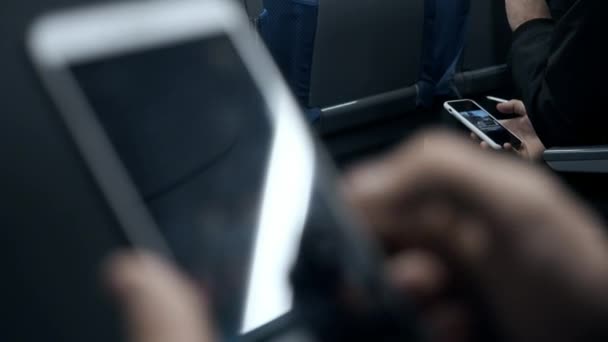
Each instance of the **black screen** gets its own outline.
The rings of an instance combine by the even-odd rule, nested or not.
[[[224,36],[105,58],[72,66],[71,71],[125,166],[179,262],[192,276],[201,281],[211,298],[216,310],[215,314],[224,337],[236,336],[240,328],[254,235],[259,215],[260,200],[271,146],[272,130],[264,101],[230,41]]]
[[[510,143],[513,147],[518,148],[521,144],[520,140],[513,135],[485,110],[474,103],[470,101],[459,101],[455,102],[450,102],[450,106],[464,117],[469,122],[475,126],[497,144],[503,147],[505,143]]]

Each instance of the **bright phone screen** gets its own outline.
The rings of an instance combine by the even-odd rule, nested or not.
[[[504,146],[504,144],[509,143],[517,149],[521,144],[520,140],[517,138],[506,129],[486,111],[471,101],[457,101],[455,102],[449,102],[450,106],[459,113],[465,119],[476,127],[485,134],[493,141],[500,146]]]

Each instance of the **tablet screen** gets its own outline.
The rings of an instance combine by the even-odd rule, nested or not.
[[[273,130],[265,103],[259,90],[229,39],[224,35],[103,58],[70,66],[71,72],[161,230],[164,237],[178,261],[204,288],[214,305],[221,332],[228,338],[256,327],[289,311],[290,302],[284,299],[268,314],[243,330],[243,319],[254,238],[260,217],[261,200],[273,137]],[[289,298],[285,285],[275,289],[271,283],[265,295],[269,297]],[[287,283],[287,274],[281,276]]]

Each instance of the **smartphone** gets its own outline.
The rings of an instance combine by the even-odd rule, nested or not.
[[[495,118],[487,111],[473,100],[464,99],[466,100],[449,101],[444,103],[444,108],[452,115],[481,139],[487,143],[495,150],[501,150],[507,142],[516,149],[520,148],[522,143],[520,138],[519,138],[508,130]]]
[[[365,327],[377,337],[384,333],[396,339],[414,341],[415,324],[383,284],[378,252],[339,200],[331,165],[310,134],[297,105],[266,50],[258,44],[244,12],[231,0],[157,0],[106,4],[48,14],[38,19],[29,30],[28,48],[32,61],[68,132],[124,236],[134,246],[155,251],[171,259],[202,287],[210,298],[221,338],[229,341],[283,328],[276,325],[294,316],[316,336],[336,337],[334,330],[362,336],[357,329]],[[397,330],[375,328],[342,320],[343,325],[331,323],[341,303],[334,302],[341,285],[370,301],[356,316],[366,312],[377,321],[363,319],[387,327],[390,321]]]

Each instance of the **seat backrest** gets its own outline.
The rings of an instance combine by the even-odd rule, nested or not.
[[[453,84],[458,91],[460,96],[467,97],[472,97],[506,89],[510,89],[511,80],[506,63],[511,41],[511,33],[506,14],[504,2],[483,0],[471,0],[467,31],[462,59],[458,73],[454,76]]]
[[[471,5],[469,23],[462,64],[462,70],[467,71],[479,69],[506,63],[507,57],[511,42],[511,34],[506,15],[504,2],[499,1],[477,0],[471,0]]]
[[[318,0],[263,0],[264,9],[258,20],[258,29],[274,59],[291,89],[302,106],[307,107],[309,103],[311,72],[318,13]]]
[[[309,105],[313,107],[327,107],[414,85],[418,79],[420,69],[424,4],[424,0],[320,0],[318,23],[313,62],[311,92]]]
[[[447,95],[450,91],[451,81],[458,67],[462,57],[470,11],[470,0],[425,0],[423,62],[419,85],[420,90],[419,97],[419,103],[431,106],[435,95]]]

